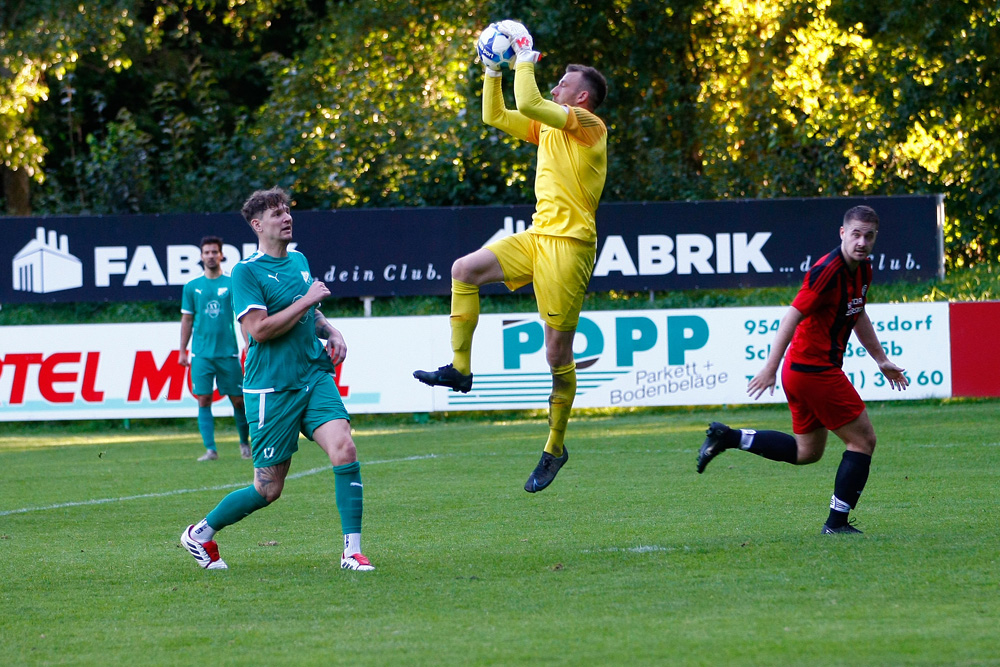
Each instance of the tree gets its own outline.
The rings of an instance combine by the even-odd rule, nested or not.
[[[894,150],[887,161],[893,180],[902,187],[945,192],[948,217],[944,230],[948,262],[959,265],[987,261],[996,263],[1000,249],[1000,104],[1000,5],[981,1],[929,4],[915,0],[851,0],[838,4],[835,16],[840,22],[855,21],[873,41],[872,59],[879,64],[874,76],[860,85],[892,112],[886,134]]]
[[[26,214],[31,209],[24,197],[28,180],[44,182],[44,172],[41,168],[47,149],[36,133],[32,124],[36,104],[48,100],[52,81],[61,82],[75,67],[82,53],[93,52],[109,70],[121,70],[130,64],[118,54],[123,38],[122,29],[130,25],[134,11],[133,2],[126,0],[106,0],[102,3],[72,4],[47,0],[14,0],[0,6],[0,136],[6,149],[3,157],[5,196],[9,208],[14,208],[18,214]]]
[[[258,166],[255,185],[282,182],[294,190],[299,203],[317,207],[351,206],[450,205],[509,201],[502,184],[526,179],[528,155],[514,151],[495,151],[487,158],[488,146],[510,141],[484,126],[479,117],[480,66],[472,63],[479,20],[475,2],[414,2],[410,0],[382,0],[354,5],[351,12],[332,14],[317,28],[314,40],[293,58],[269,58],[269,78],[275,83],[270,96],[256,114],[251,130],[257,147],[253,157]]]
[[[48,213],[234,210],[249,189],[280,184],[290,189],[304,208],[531,203],[535,150],[481,123],[481,72],[471,45],[480,29],[505,16],[524,21],[545,57],[535,68],[543,93],[572,61],[596,66],[608,77],[611,93],[599,112],[609,126],[609,175],[604,201],[628,201],[945,192],[947,196],[946,243],[948,262],[998,261],[1000,208],[998,90],[1000,8],[980,0],[938,4],[928,13],[925,0],[766,0],[575,0],[492,0],[80,0],[76,14],[49,0],[28,6],[24,0],[0,11],[4,75],[0,82],[0,132],[7,143],[7,173],[35,178],[35,208]],[[54,37],[33,41],[34,33],[51,22]]]

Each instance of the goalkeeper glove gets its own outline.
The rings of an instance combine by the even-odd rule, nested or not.
[[[540,52],[526,49],[518,52],[515,63],[520,63],[524,62],[537,63],[541,59],[542,55]]]
[[[513,49],[516,55],[516,63],[527,62],[536,63],[542,57],[539,52],[532,50],[533,44],[533,40],[530,34],[523,24],[512,20],[505,20],[496,24],[496,28],[502,33],[510,38]]]
[[[498,31],[510,38],[515,54],[519,54],[523,50],[531,50],[533,45],[533,40],[530,34],[523,24],[510,20],[505,20],[495,24]]]

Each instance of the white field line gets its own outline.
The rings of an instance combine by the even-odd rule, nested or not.
[[[10,515],[80,506],[86,506],[146,499],[167,497],[182,494],[224,490],[248,486],[247,480],[242,482],[213,486],[169,491],[111,498],[107,498],[78,501],[0,511],[0,516],[6,516]],[[440,458],[435,454],[430,454],[396,459],[369,461],[363,461],[363,466]],[[331,469],[331,466],[327,465],[288,475],[287,480],[301,478]]]
[[[670,552],[678,550],[673,547],[666,547],[658,545],[640,545],[633,547],[610,547],[590,549],[584,549],[580,551],[583,553],[612,553],[623,552],[638,553],[661,552]]]

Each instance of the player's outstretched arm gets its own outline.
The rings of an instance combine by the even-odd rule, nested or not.
[[[905,370],[889,360],[878,338],[867,312],[863,312],[856,323],[854,330],[855,335],[871,357],[876,361],[881,372],[889,383],[891,388],[902,391],[907,388],[909,381],[905,374]]]
[[[777,380],[777,375],[775,371],[765,367],[760,370],[748,383],[747,394],[756,401],[765,391],[770,390],[770,395],[773,395]]]
[[[804,317],[802,313],[794,307],[789,307],[781,321],[769,354],[764,366],[748,383],[747,394],[756,401],[765,391],[769,390],[772,396],[777,382],[777,374],[781,361],[798,325]]]
[[[569,119],[569,109],[553,101],[544,99],[538,88],[534,72],[534,64],[519,61],[516,67],[514,88],[517,110],[527,118],[557,129],[564,129]]]
[[[510,20],[500,21],[496,26],[499,31],[510,38],[512,48],[516,54],[515,66],[515,99],[518,112],[530,119],[558,129],[563,129],[568,121],[568,109],[552,101],[543,98],[538,88],[534,73],[534,64],[541,58],[541,54],[533,49],[533,38],[523,24]]]
[[[483,122],[521,140],[527,140],[530,132],[531,120],[515,110],[510,110],[505,107],[500,76],[486,75],[484,79],[483,96]]]
[[[883,375],[889,383],[891,388],[902,391],[906,389],[909,383],[909,379],[905,375],[905,369],[898,366],[888,359],[884,362],[879,364],[879,368]]]

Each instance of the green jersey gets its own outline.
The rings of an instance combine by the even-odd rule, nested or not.
[[[333,373],[334,368],[322,344],[316,335],[313,305],[289,331],[279,337],[264,341],[257,341],[251,335],[245,365],[244,392],[260,392],[299,389],[308,386],[317,372]],[[286,258],[277,258],[258,251],[236,265],[232,272],[234,303],[238,319],[242,319],[251,310],[259,309],[275,315],[306,294],[313,280],[306,257],[297,251],[290,251]]]
[[[203,275],[189,282],[183,287],[181,313],[193,315],[192,344],[193,355],[209,358],[232,357],[238,356],[238,349],[234,323],[232,280],[229,276],[221,275],[213,280]]]

